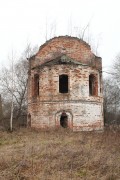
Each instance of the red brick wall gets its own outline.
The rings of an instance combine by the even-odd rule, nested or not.
[[[64,37],[60,37],[54,38],[51,40],[47,42],[42,46],[41,46],[39,51],[38,52],[35,57],[36,60],[35,61],[33,57],[33,61],[31,58],[31,66],[34,67],[37,65],[39,65],[49,61],[57,57],[62,54],[66,54],[67,56],[84,64],[87,64],[93,67],[101,69],[102,68],[101,59],[100,57],[96,57],[91,51],[90,46],[83,41],[78,39],[79,38],[75,38],[63,36]]]
[[[103,96],[100,90],[102,86],[100,79],[101,78],[101,74],[98,68],[101,67],[101,60],[97,60],[95,56],[91,51],[89,46],[86,43],[75,38],[67,37],[59,37],[53,39],[42,46],[36,56],[30,60],[31,66],[29,73],[28,86],[28,114],[31,118],[31,126],[35,128],[52,127],[56,127],[60,126],[60,117],[64,110],[67,115],[68,119],[68,126],[74,130],[74,131],[81,130],[103,129]],[[81,65],[74,64],[60,64],[56,65],[40,66],[49,61],[58,57],[63,53],[75,60],[82,63]],[[59,75],[63,74],[68,74],[68,93],[63,94],[59,92]],[[96,78],[97,82],[96,88],[97,94],[96,96],[89,96],[89,75],[93,73]],[[39,95],[35,97],[33,95],[34,85],[33,81],[35,73],[39,75]],[[82,65],[83,64],[87,64],[87,66]]]

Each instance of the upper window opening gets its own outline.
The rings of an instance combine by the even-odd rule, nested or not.
[[[95,75],[91,74],[90,76],[89,74],[89,95],[92,96],[97,96],[98,92],[98,86],[97,77],[96,79]]]
[[[59,78],[59,92],[62,93],[68,93],[68,75],[60,75]]]
[[[36,74],[34,76],[34,96],[39,96],[39,76],[40,75]]]

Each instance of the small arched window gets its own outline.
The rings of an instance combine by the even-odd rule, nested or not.
[[[98,84],[97,77],[95,75],[91,74],[89,76],[89,95],[92,96],[97,96],[98,94]]]
[[[59,78],[59,92],[62,93],[68,93],[68,75],[60,75]]]
[[[39,96],[39,76],[40,75],[36,74],[34,76],[34,94],[35,98],[37,96]]]

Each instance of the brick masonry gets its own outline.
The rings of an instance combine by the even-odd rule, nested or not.
[[[28,125],[34,128],[39,128],[60,127],[60,119],[63,112],[65,113],[67,117],[68,127],[74,131],[87,130],[102,130],[104,125],[103,120],[103,105],[102,82],[102,63],[101,58],[96,56],[92,53],[89,45],[83,41],[78,39],[78,38],[66,36],[62,36],[60,37],[56,37],[50,40],[40,47],[38,53],[34,56],[30,58],[29,63],[28,93]],[[59,76],[63,74],[68,75],[68,93],[59,93]],[[93,74],[96,80],[95,87],[95,94],[90,96],[89,87],[89,75]],[[35,88],[37,88],[35,82],[35,75],[39,75],[39,81],[37,85],[39,87],[39,91],[37,95],[34,94]],[[64,57],[64,61],[60,62],[58,61]]]

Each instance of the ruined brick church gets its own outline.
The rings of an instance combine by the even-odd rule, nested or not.
[[[61,36],[59,37],[55,37],[42,45],[36,55],[35,55],[29,59],[28,92],[28,125],[34,128],[44,128],[57,127],[70,128],[74,131],[102,130],[104,125],[103,122],[103,104],[102,81],[102,59],[96,56],[92,53],[89,45],[85,42],[75,37],[65,36]]]

